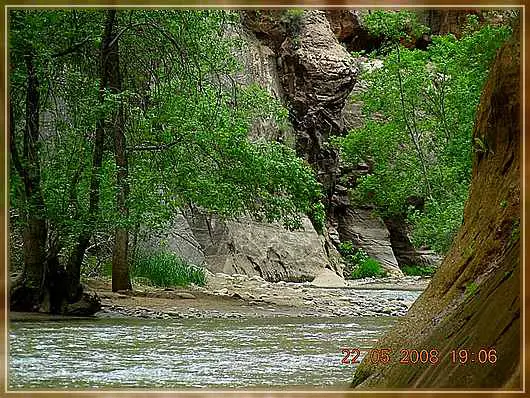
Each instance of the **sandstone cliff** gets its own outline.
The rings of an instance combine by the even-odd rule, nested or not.
[[[325,233],[325,250],[332,259],[337,253],[331,242],[337,245],[342,241],[352,241],[357,248],[362,248],[372,257],[378,260],[391,275],[402,275],[392,249],[389,231],[383,222],[368,209],[356,209],[348,202],[347,187],[338,184],[337,180],[345,171],[341,168],[338,151],[330,144],[330,137],[345,134],[351,126],[349,120],[356,117],[347,106],[348,98],[357,83],[358,67],[340,40],[344,40],[354,34],[364,32],[359,24],[358,13],[350,10],[332,11],[306,10],[293,16],[284,11],[273,10],[269,11],[247,11],[242,14],[243,25],[267,48],[274,52],[277,60],[277,73],[282,91],[281,97],[288,110],[293,127],[297,153],[313,166],[326,194],[328,227]],[[358,40],[359,45],[368,46],[365,35]]]
[[[209,231],[204,217],[196,216],[172,224],[168,235],[170,248],[178,246],[176,251],[190,262],[203,262],[211,270],[217,272],[259,274],[270,280],[310,280],[327,267],[342,275],[337,247],[342,242],[350,241],[381,263],[389,274],[402,275],[399,265],[408,264],[430,265],[439,264],[439,258],[430,251],[417,251],[411,244],[406,222],[400,219],[381,220],[367,204],[361,207],[350,203],[348,191],[355,188],[357,177],[370,172],[370,165],[347,166],[341,163],[338,152],[329,142],[331,137],[344,134],[350,129],[362,125],[365,117],[360,110],[361,104],[351,100],[350,96],[364,90],[364,83],[357,78],[363,61],[353,59],[347,50],[369,50],[381,45],[382,38],[371,37],[362,25],[363,10],[344,9],[340,10],[308,10],[292,13],[283,10],[245,11],[241,13],[242,26],[235,27],[228,34],[239,37],[245,44],[235,54],[243,66],[242,72],[233,78],[240,84],[258,83],[288,108],[291,127],[280,129],[273,120],[258,120],[250,133],[251,138],[280,141],[296,147],[298,154],[313,166],[326,193],[327,225],[323,237],[319,237],[311,224],[306,221],[304,231],[287,232],[282,227],[247,221],[225,223],[213,217],[211,221],[215,231]],[[450,32],[458,33],[465,10],[419,10],[420,19],[431,26],[433,33]],[[248,242],[258,236],[262,249],[254,250]],[[365,62],[369,68],[377,67],[377,62]],[[300,264],[307,261],[307,270]],[[277,235],[286,238],[278,240]]]
[[[477,115],[473,137],[485,145],[476,149],[470,195],[465,208],[464,221],[451,249],[429,286],[412,307],[407,316],[376,344],[378,348],[390,348],[392,353],[391,365],[372,365],[365,359],[354,375],[353,385],[362,388],[446,387],[461,388],[520,388],[520,296],[521,278],[520,255],[520,147],[521,140],[520,115],[520,56],[519,31],[517,28],[513,38],[502,47],[497,56],[484,89]],[[451,363],[450,350],[466,348],[475,352],[484,347],[496,349],[498,361],[494,364],[477,364],[460,365]],[[440,362],[436,367],[429,364],[408,366],[399,364],[401,349],[438,349]]]

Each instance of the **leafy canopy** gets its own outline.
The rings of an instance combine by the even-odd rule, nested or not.
[[[112,138],[106,133],[101,178],[100,203],[95,230],[112,231],[116,225],[130,226],[140,223],[157,228],[171,218],[176,210],[190,204],[225,217],[236,217],[245,214],[270,221],[280,221],[290,228],[299,227],[301,214],[310,214],[314,221],[323,225],[323,209],[320,203],[320,188],[309,165],[297,157],[293,150],[278,143],[248,139],[250,127],[260,118],[270,118],[285,124],[287,111],[263,89],[255,85],[244,85],[236,80],[241,68],[234,54],[244,43],[233,33],[238,14],[219,10],[121,10],[117,12],[120,66],[123,82],[122,93],[105,92],[101,102],[98,96],[100,47],[105,16],[102,10],[15,10],[10,12],[10,96],[14,111],[15,139],[18,148],[23,148],[27,72],[24,60],[30,53],[34,58],[40,89],[41,133],[39,156],[46,219],[67,248],[83,228],[87,228],[95,125],[99,119],[113,124],[115,111],[120,104],[124,109],[130,184],[129,215],[126,220],[116,212],[116,168],[112,148]],[[23,223],[29,210],[20,178],[12,166],[10,176],[10,204],[19,223]]]
[[[353,195],[358,201],[373,202],[383,216],[406,215],[413,224],[413,242],[418,246],[429,246],[442,254],[448,249],[461,222],[470,179],[473,148],[471,138],[475,114],[489,66],[502,42],[508,37],[510,30],[507,26],[487,26],[470,28],[459,41],[453,35],[435,36],[426,51],[405,48],[395,40],[390,51],[382,60],[382,66],[364,70],[361,78],[367,82],[368,89],[355,99],[363,102],[362,110],[367,120],[363,127],[351,131],[346,138],[337,140],[344,157],[351,163],[366,162],[373,163],[373,172],[359,179]],[[365,22],[376,32],[383,32],[393,39],[397,39],[407,31],[404,27],[410,25],[411,14],[381,12],[373,13]],[[417,208],[409,206],[412,197],[423,198],[426,206]]]

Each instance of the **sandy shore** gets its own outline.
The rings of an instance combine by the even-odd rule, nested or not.
[[[268,282],[257,276],[251,277],[240,275],[211,274],[205,287],[192,286],[187,288],[160,288],[134,284],[133,291],[112,292],[109,279],[91,279],[86,282],[89,288],[95,291],[101,299],[103,309],[95,315],[99,317],[114,317],[118,316],[161,319],[182,318],[219,317],[225,318],[283,316],[403,316],[428,283],[430,279],[415,277],[358,280],[348,282],[346,287],[330,288],[312,286],[311,283]]]

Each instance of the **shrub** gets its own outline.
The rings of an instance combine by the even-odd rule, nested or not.
[[[436,271],[436,267],[430,266],[419,266],[405,265],[401,267],[402,272],[406,275],[411,276],[432,276]]]
[[[408,218],[414,227],[412,233],[412,241],[415,247],[420,247],[425,246],[429,247],[438,253],[446,253],[449,249],[459,229],[462,224],[464,207],[467,196],[467,188],[462,187],[457,198],[456,194],[452,199],[439,200],[431,199],[427,202],[423,211],[414,211],[410,213]]]
[[[344,241],[346,242],[341,242],[338,247],[339,252],[344,256],[346,256],[353,255],[355,251],[353,244],[351,241]]]
[[[193,283],[202,287],[206,282],[205,272],[203,268],[190,264],[173,253],[165,252],[160,252],[148,255],[144,254],[138,256],[131,268],[131,278],[145,278],[152,282],[155,286],[167,287],[172,286],[187,286]]]
[[[349,274],[352,279],[358,279],[368,277],[374,277],[385,276],[386,272],[378,261],[369,257],[367,253],[361,248],[355,248],[351,241],[344,241],[339,244],[338,249],[346,263],[346,275]]]
[[[482,137],[472,141],[472,134],[476,111],[489,68],[499,48],[511,32],[508,26],[486,25],[479,27],[475,16],[470,19],[470,27],[458,41],[453,35],[432,35],[432,42],[425,51],[402,46],[409,36],[415,37],[424,32],[411,11],[398,12],[376,11],[364,17],[363,23],[374,36],[381,36],[393,43],[380,53],[382,60],[378,67],[365,68],[360,77],[368,88],[355,96],[361,107],[365,122],[362,126],[351,130],[346,137],[336,138],[333,142],[339,145],[343,161],[354,165],[360,162],[372,162],[372,172],[357,179],[351,198],[363,204],[372,203],[384,218],[406,215],[412,226],[414,247],[429,247],[439,254],[446,254],[461,224],[471,177],[473,150],[481,152],[490,151],[487,140]],[[421,209],[408,205],[411,197],[423,198],[425,204]],[[376,62],[375,53],[368,55]]]
[[[282,16],[282,21],[286,24],[288,29],[295,39],[297,39],[300,33],[302,18],[305,9],[299,8],[294,8],[292,9],[285,10]],[[294,44],[299,45],[299,42]]]
[[[380,263],[376,260],[372,258],[368,257],[353,269],[351,275],[353,279],[357,279],[371,277],[379,277],[387,275]]]

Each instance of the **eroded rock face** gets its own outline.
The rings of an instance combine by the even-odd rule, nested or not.
[[[382,42],[382,38],[375,37],[369,34],[367,30],[362,26],[362,22],[361,10],[353,9],[331,9],[324,12],[330,24],[331,29],[339,42],[343,43],[349,51],[358,51],[365,50],[369,51],[379,47]]]
[[[355,79],[358,72],[350,55],[338,42],[332,32],[324,13],[320,11],[309,11],[303,14],[299,35],[287,39],[282,45],[280,53],[280,76],[291,110],[293,125],[297,134],[297,149],[299,154],[307,159],[318,171],[319,180],[329,189],[335,183],[338,159],[338,153],[326,144],[330,136],[345,133],[342,112],[347,98],[355,83]]]
[[[377,343],[376,348],[390,348],[394,354],[390,363],[398,363],[400,350],[404,348],[421,350],[427,347],[438,349],[440,361],[437,366],[400,366],[374,365],[364,360],[356,370],[353,385],[362,388],[521,388],[520,315],[520,145],[521,141],[520,70],[520,32],[517,28],[512,39],[500,49],[492,67],[479,104],[473,136],[481,139],[487,150],[475,153],[470,193],[464,212],[464,222],[448,254],[426,290],[414,304],[405,318]],[[476,352],[481,348],[495,348],[498,355],[494,365],[469,365],[456,366],[450,362],[450,350],[466,347]]]
[[[241,19],[244,26],[254,33],[259,41],[270,48],[276,53],[278,53],[281,46],[289,33],[286,22],[283,17],[284,15],[284,10],[269,10],[265,11],[261,10],[246,10],[241,13]]]
[[[399,268],[390,243],[390,234],[383,221],[377,216],[373,214],[373,210],[369,209],[353,208],[347,207],[339,219],[338,231],[341,241],[351,241],[356,248],[361,248],[371,257],[377,260],[388,273],[393,276],[403,276],[402,272]]]
[[[399,266],[402,267],[406,265],[421,266],[427,266],[436,267],[440,265],[443,258],[431,250],[422,250],[414,248],[411,241],[410,234],[410,229],[405,219],[398,217],[389,218],[384,220],[390,234],[390,241],[397,261]]]
[[[481,11],[476,9],[431,9],[418,11],[418,18],[420,22],[428,26],[431,30],[431,34],[442,35],[450,33],[454,34],[456,37],[460,37],[466,22],[467,16],[472,14],[480,16]]]
[[[190,219],[190,225],[205,254],[205,265],[211,272],[228,274],[257,275],[268,281],[287,281],[298,282],[311,281],[327,267],[342,276],[340,264],[334,264],[329,261],[324,248],[324,238],[319,236],[308,219],[304,217],[303,224],[303,230],[290,231],[277,224],[270,224],[260,223],[248,220],[240,221],[222,221],[214,217],[210,219],[203,214],[195,213]]]
[[[358,35],[361,27],[358,10],[349,9],[334,9],[330,10],[326,10],[325,14],[331,29],[334,34],[339,41],[343,42],[355,35]]]
[[[257,12],[250,11],[243,14],[243,23],[265,44],[271,47],[277,55],[278,73],[296,136],[296,147],[298,154],[308,160],[317,170],[319,180],[323,183],[326,190],[330,190],[335,182],[338,153],[327,144],[329,136],[344,133],[344,123],[342,117],[342,111],[347,97],[354,85],[357,71],[348,52],[339,44],[332,31],[324,12],[316,10],[308,10],[301,15],[296,27],[291,26],[285,19],[281,11]]]
[[[232,35],[243,39],[243,44],[240,50],[235,54],[242,66],[242,71],[234,76],[234,80],[239,83],[245,85],[257,84],[264,89],[274,98],[282,102],[284,96],[277,69],[277,57],[272,49],[258,40],[253,33],[247,31],[240,26]],[[261,119],[255,121],[251,128],[249,135],[251,139],[264,139],[270,141],[276,141],[291,145],[295,140],[292,126],[286,126],[280,127],[274,118],[269,118],[265,120]]]
[[[179,212],[172,221],[164,228],[160,231],[148,233],[142,233],[142,238],[138,243],[139,249],[144,252],[168,251],[177,255],[191,264],[200,265],[204,264],[204,254],[200,245],[197,241],[185,217]]]

